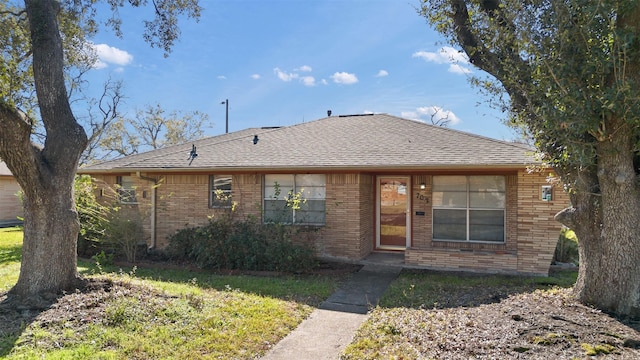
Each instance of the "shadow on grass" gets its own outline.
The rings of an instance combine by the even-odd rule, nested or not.
[[[0,358],[3,358],[9,354],[24,331],[41,313],[46,311],[57,301],[58,297],[54,296],[34,298],[26,300],[7,293],[0,293]]]
[[[17,262],[21,261],[21,245],[12,246],[4,247],[0,250],[0,266],[13,262]]]
[[[549,289],[554,287],[569,288],[573,286],[577,277],[577,271],[552,271],[549,277],[528,277],[513,275],[495,275],[468,273],[421,270],[403,270],[402,274],[391,285],[381,299],[380,306],[386,308],[404,307],[418,309],[443,309],[461,307],[474,307],[486,304],[497,303],[510,296],[523,293],[528,293],[541,289]]]
[[[329,274],[314,274],[304,275],[282,274],[271,272],[252,272],[227,274],[197,269],[192,269],[176,266],[167,269],[165,264],[139,264],[135,269],[131,266],[104,266],[100,269],[92,261],[79,260],[80,274],[86,276],[100,273],[129,274],[134,277],[140,279],[196,286],[202,289],[209,289],[221,291],[236,290],[246,293],[292,301],[315,307],[336,291],[339,286],[358,268],[352,267]]]

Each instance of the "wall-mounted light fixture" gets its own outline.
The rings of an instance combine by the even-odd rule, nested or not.
[[[422,190],[426,189],[426,185],[424,182],[420,184],[420,189]]]
[[[552,187],[550,186],[542,186],[541,193],[541,200],[544,201],[552,201]]]

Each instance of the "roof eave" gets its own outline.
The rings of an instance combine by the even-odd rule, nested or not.
[[[123,167],[108,169],[79,169],[78,174],[98,174],[148,172],[159,173],[199,173],[215,171],[238,172],[267,172],[271,171],[278,172],[284,171],[299,172],[322,172],[345,171],[370,172],[379,171],[441,171],[464,170],[474,171],[491,170],[513,170],[524,169],[533,165],[539,166],[542,164],[536,163],[514,163],[510,164],[438,164],[416,165],[374,166],[262,166],[240,167],[155,167],[151,168],[139,167]]]

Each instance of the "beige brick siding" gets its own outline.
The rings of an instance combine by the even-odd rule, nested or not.
[[[373,250],[374,222],[374,209],[373,176],[366,174],[329,174],[326,179],[326,226],[316,244],[320,256],[356,259],[362,259]]]
[[[21,189],[16,180],[10,176],[0,176],[0,220],[15,220],[19,217],[23,217],[23,209],[21,201],[16,195]]]
[[[518,174],[518,182],[519,186],[518,197],[518,271],[523,273],[542,274],[548,274],[549,268],[557,242],[561,224],[552,219],[555,214],[570,205],[569,197],[559,185],[552,188],[553,201],[541,201],[542,185],[548,185],[546,178],[549,173],[530,173],[521,170]]]
[[[411,247],[404,252],[406,265],[440,269],[514,273],[547,274],[561,225],[553,220],[553,215],[568,205],[568,196],[559,188],[553,188],[553,201],[541,201],[541,186],[547,184],[545,174],[531,173],[524,171],[506,173],[506,242],[501,244],[432,241],[432,217],[431,198],[433,174],[411,174],[412,191],[411,206]],[[319,256],[356,260],[364,258],[374,249],[376,232],[375,206],[376,202],[375,185],[376,177],[373,173],[326,174],[326,225],[306,236],[301,235],[301,241],[312,242]],[[168,237],[181,228],[206,224],[210,216],[218,216],[229,209],[209,209],[209,174],[162,174],[146,173],[139,177],[131,173],[135,181],[138,204],[127,207],[143,214],[145,241],[153,247],[151,202],[153,183],[150,178],[156,179],[159,184],[156,188],[155,233],[155,247],[164,248],[168,243]],[[262,194],[262,174],[234,174],[232,181],[232,198],[237,205],[234,217],[254,216],[261,220]],[[115,185],[116,175],[96,176],[103,187]],[[425,184],[425,189],[420,189],[420,184]]]
[[[557,187],[553,189],[554,200],[549,202],[541,200],[541,190],[543,185],[547,185],[546,174],[532,173],[523,170],[516,174],[506,175],[506,199],[507,205],[505,217],[506,239],[505,244],[497,244],[433,241],[431,237],[431,204],[418,200],[418,195],[430,200],[431,190],[431,176],[413,176],[414,186],[413,220],[414,228],[412,247],[405,252],[405,263],[409,265],[422,266],[435,269],[466,270],[502,273],[521,273],[547,275],[549,270],[561,226],[552,217],[569,204],[567,194]],[[425,211],[425,216],[415,216],[416,211]],[[418,189],[421,182],[426,184],[426,190]]]

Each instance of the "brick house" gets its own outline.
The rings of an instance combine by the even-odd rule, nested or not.
[[[319,257],[359,261],[375,251],[393,251],[403,253],[406,265],[436,269],[535,274],[548,274],[561,225],[553,220],[553,216],[568,205],[568,197],[561,188],[551,186],[547,181],[548,172],[531,172],[526,169],[534,162],[532,149],[520,144],[505,142],[384,114],[334,116],[300,124],[277,128],[253,128],[130,156],[80,169],[79,173],[91,174],[103,186],[120,185],[121,200],[145,214],[144,226],[149,248],[164,248],[167,244],[167,237],[183,227],[204,224],[210,215],[229,210],[228,198],[215,195],[230,195],[237,216],[254,216],[263,221],[278,221],[316,227],[319,231],[312,241]],[[286,197],[289,192],[301,194],[304,201],[298,210],[287,207]],[[190,156],[194,146],[197,157]]]
[[[17,221],[17,218],[23,216],[23,207],[21,201],[17,195],[21,188],[4,162],[0,161],[0,221],[13,223]]]

